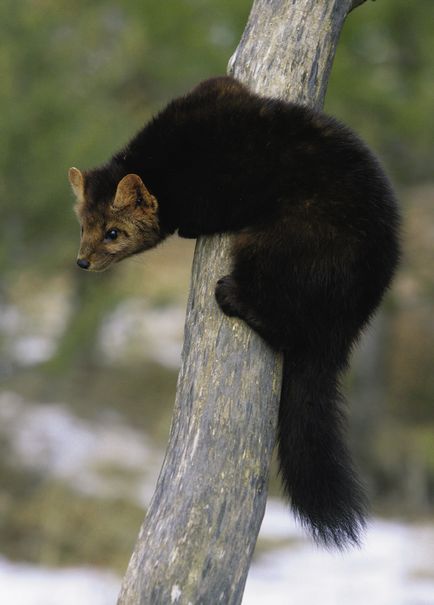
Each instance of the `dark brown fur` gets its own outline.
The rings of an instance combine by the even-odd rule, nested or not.
[[[86,259],[90,264],[88,268],[94,271],[101,271],[106,269],[110,264],[154,246],[161,240],[158,216],[158,204],[156,199],[147,189],[137,175],[128,175],[121,179],[117,186],[115,194],[111,203],[104,206],[100,205],[96,206],[92,203],[92,190],[89,186],[90,179],[78,172],[69,176],[78,200],[75,210],[82,227],[82,233],[79,254],[79,259]],[[119,232],[115,240],[108,240],[104,235],[109,231],[115,229]]]
[[[242,318],[276,350],[283,351],[285,360],[278,433],[280,467],[284,486],[296,514],[310,529],[316,539],[341,547],[357,540],[364,523],[365,499],[345,444],[339,380],[348,363],[351,349],[379,304],[395,270],[399,254],[398,236],[399,216],[391,185],[375,157],[353,132],[329,116],[295,104],[259,97],[231,78],[218,78],[202,83],[188,95],[175,100],[139,132],[129,144],[102,167],[83,174],[73,171],[70,180],[81,202],[79,216],[84,228],[79,261],[84,268],[101,270],[113,262],[150,247],[176,230],[184,238],[220,232],[233,232],[232,271],[217,282],[215,296],[224,313]],[[127,202],[116,211],[116,199],[127,184]],[[150,194],[143,198],[144,182]]]

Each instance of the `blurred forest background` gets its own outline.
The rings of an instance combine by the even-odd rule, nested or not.
[[[66,177],[69,166],[88,168],[106,160],[164,103],[210,75],[222,74],[242,32],[250,8],[251,0],[128,0],[123,1],[3,0],[0,5],[0,167],[0,273],[0,553],[10,559],[57,565],[89,563],[123,571],[160,466],[173,406],[193,243],[174,238],[160,249],[126,262],[104,274],[87,274],[74,266],[80,231],[72,210],[73,200]],[[404,214],[404,256],[400,271],[381,311],[356,354],[346,388],[351,405],[352,441],[377,513],[425,518],[432,515],[434,500],[434,252],[433,108],[434,104],[434,3],[430,0],[382,2],[366,3],[349,16],[337,52],[326,101],[326,110],[354,127],[380,156],[398,191]],[[278,494],[278,481],[273,479],[271,489]]]

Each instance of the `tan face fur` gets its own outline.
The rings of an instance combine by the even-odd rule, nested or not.
[[[139,176],[135,174],[128,174],[118,183],[116,192],[112,201],[102,205],[96,205],[87,195],[85,177],[77,168],[70,168],[69,173],[69,180],[76,197],[75,211],[81,225],[81,237],[77,263],[81,268],[93,271],[102,271],[106,269],[113,263],[153,247],[162,239],[160,232],[157,212],[158,206],[157,200],[150,193]]]

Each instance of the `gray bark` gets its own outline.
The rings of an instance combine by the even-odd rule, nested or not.
[[[215,281],[230,271],[230,236],[223,235],[198,239],[193,265],[191,288],[186,321],[184,346],[169,444],[154,496],[139,535],[123,584],[118,605],[214,604],[235,605],[241,602],[249,565],[264,512],[267,492],[268,472],[274,443],[281,381],[281,359],[241,322],[223,317],[214,300]],[[240,43],[230,62],[230,72],[260,94],[298,101],[321,107],[330,69],[342,24],[353,3],[348,0],[256,0]]]

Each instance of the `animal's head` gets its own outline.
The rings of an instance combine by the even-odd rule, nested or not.
[[[103,271],[113,263],[153,247],[162,239],[158,219],[158,202],[146,188],[140,177],[135,174],[127,174],[117,184],[100,186],[105,176],[97,172],[82,173],[78,168],[70,168],[69,173],[69,180],[77,200],[75,210],[81,226],[81,237],[77,263],[81,268],[93,271]]]

